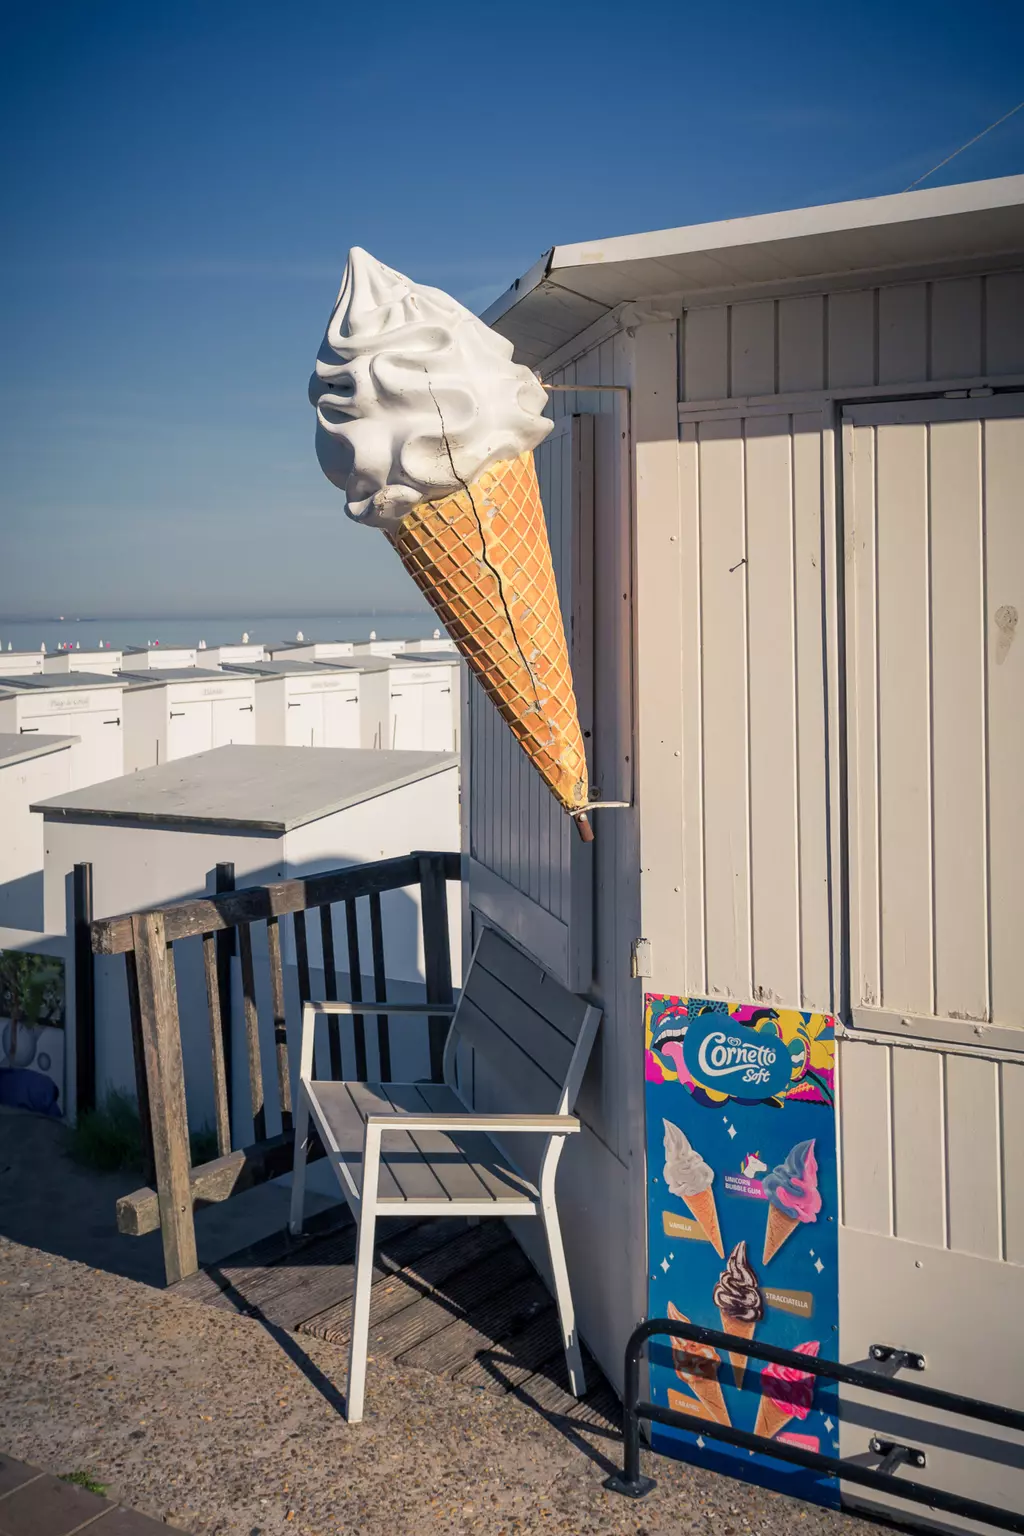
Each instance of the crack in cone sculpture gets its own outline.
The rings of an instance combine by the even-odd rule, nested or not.
[[[513,361],[513,346],[444,292],[414,283],[354,247],[310,384],[310,398],[317,411],[317,453],[326,476],[345,493],[348,515],[383,532],[545,783],[589,842],[587,764],[533,450],[551,430],[543,387],[529,370]]]
[[[552,793],[570,814],[585,810],[588,798],[588,774],[550,548],[532,451],[494,466],[472,485],[445,499],[414,506],[390,536],[405,566]]]

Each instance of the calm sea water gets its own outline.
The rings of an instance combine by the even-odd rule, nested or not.
[[[245,633],[251,642],[269,644],[294,641],[300,631],[307,640],[366,640],[374,630],[379,638],[429,638],[438,624],[432,613],[396,614],[385,613],[332,615],[306,613],[268,617],[255,614],[248,618],[171,618],[59,620],[53,619],[8,621],[0,617],[0,650],[37,650],[44,644],[49,652],[69,643],[85,649],[97,647],[101,641],[115,648],[160,643],[192,646],[204,639],[208,646],[240,642]]]

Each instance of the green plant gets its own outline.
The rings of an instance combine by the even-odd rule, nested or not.
[[[127,1092],[110,1088],[101,1106],[80,1115],[72,1133],[71,1154],[82,1165],[102,1172],[141,1171],[143,1164],[141,1123],[136,1102]],[[190,1133],[190,1153],[193,1167],[217,1157],[216,1134],[207,1126],[203,1126]]]
[[[77,1470],[70,1473],[60,1475],[60,1480],[80,1487],[88,1492],[101,1497],[107,1494],[107,1486],[93,1479],[89,1473],[83,1470]]]
[[[10,1019],[10,1055],[13,1060],[17,1044],[18,1028],[22,1022],[32,1025],[44,1022],[63,1023],[63,1007],[64,970],[62,961],[34,953],[4,950],[0,954],[0,1013]]]

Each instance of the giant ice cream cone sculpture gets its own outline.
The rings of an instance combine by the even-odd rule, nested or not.
[[[553,565],[531,450],[550,432],[544,391],[530,371],[512,362],[512,347],[445,293],[415,284],[354,247],[310,387],[318,418],[317,451],[325,474],[344,491],[351,517],[381,528],[545,782],[566,810],[580,818],[589,800],[588,773]]]

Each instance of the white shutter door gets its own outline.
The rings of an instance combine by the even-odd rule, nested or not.
[[[1024,1025],[1024,997],[1018,981],[1020,940],[1024,929],[1024,819],[1020,811],[1020,778],[1024,752],[1024,638],[1016,635],[1024,581],[1024,396],[1004,395],[982,400],[946,400],[848,409],[844,420],[847,598],[850,897],[850,990],[854,1021],[866,1027],[976,1042],[980,1024],[1019,1031]]]
[[[470,830],[470,906],[523,945],[571,989],[584,990],[592,981],[592,855],[476,681],[469,682]],[[534,453],[573,670],[577,701],[589,757],[593,710],[593,514],[594,418],[579,414],[564,418]]]
[[[207,701],[170,703],[168,707],[167,753],[169,762],[210,749],[213,738],[213,720],[211,703]]]
[[[323,709],[324,729],[323,746],[341,748],[360,747],[360,725],[359,694],[357,689],[340,689],[323,695]]]

